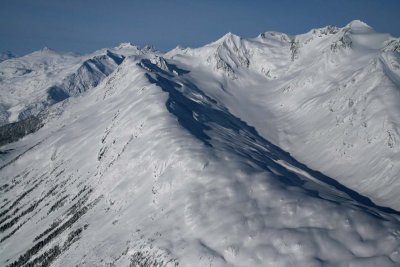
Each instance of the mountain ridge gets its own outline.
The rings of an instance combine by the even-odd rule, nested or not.
[[[328,28],[324,30],[298,39],[268,34],[263,38],[245,39],[230,34],[220,42],[195,49],[176,49],[164,54],[147,49],[138,53],[134,46],[126,44],[119,47],[136,51],[129,55],[105,49],[101,54],[113,67],[96,84],[74,97],[69,97],[47,107],[40,128],[18,140],[0,146],[0,202],[0,261],[6,266],[42,265],[195,266],[393,266],[399,265],[400,231],[396,175],[399,157],[398,126],[398,56],[396,49],[386,50],[375,45],[378,41],[395,47],[390,38],[378,33],[359,31],[351,34],[351,45]],[[334,50],[330,47],[336,42],[340,42]],[[353,45],[370,39],[364,45]],[[390,200],[381,197],[382,191]]]

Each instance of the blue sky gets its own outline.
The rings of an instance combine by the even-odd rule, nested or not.
[[[150,44],[161,50],[167,51],[178,45],[196,47],[213,41],[229,31],[244,37],[255,37],[261,32],[272,30],[294,34],[303,33],[313,28],[329,25],[343,26],[354,19],[361,19],[379,32],[388,32],[397,37],[400,37],[400,0],[305,0],[301,1],[291,0],[268,1],[248,0],[201,0],[197,1],[169,0],[144,0],[140,1],[130,0],[105,0],[0,0],[0,51],[9,50],[20,55],[39,49],[45,46],[62,51],[89,52],[100,48],[113,46],[126,41],[141,45]]]

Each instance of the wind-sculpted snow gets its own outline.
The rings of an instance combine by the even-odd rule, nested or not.
[[[158,74],[154,77],[147,75],[150,81],[156,84],[165,91],[169,93],[170,97],[166,104],[168,110],[177,117],[178,121],[182,126],[207,145],[215,148],[221,146],[231,152],[244,158],[250,159],[252,163],[267,171],[276,170],[283,175],[280,181],[286,182],[289,185],[298,185],[305,189],[309,189],[305,182],[322,182],[347,194],[352,198],[357,201],[368,206],[374,207],[386,212],[400,215],[400,213],[392,209],[376,206],[371,200],[344,186],[332,179],[318,172],[312,170],[294,159],[286,152],[261,137],[254,128],[249,126],[238,118],[229,113],[228,109],[218,106],[217,102],[205,95],[202,91],[189,81],[184,80],[179,83],[169,80],[170,76],[164,77]],[[300,170],[313,177],[313,181],[303,180],[297,176],[292,174],[293,170]],[[214,130],[212,126],[218,128],[222,127],[222,131],[217,130],[217,134],[211,138],[210,135]],[[307,192],[313,196],[318,195],[318,191],[312,190]],[[281,159],[288,163],[281,164]],[[228,131],[229,135],[225,136]],[[185,95],[186,92],[189,96]]]
[[[400,171],[400,122],[399,118],[400,56],[396,48],[396,39],[386,34],[377,33],[360,21],[355,21],[342,28],[328,27],[311,31],[305,34],[294,36],[273,32],[267,32],[254,39],[245,39],[232,35],[227,35],[215,42],[200,48],[192,49],[175,49],[164,56],[183,68],[191,70],[191,81],[227,108],[235,115],[257,129],[260,135],[289,152],[297,159],[350,187],[366,195],[382,205],[398,209],[400,201],[398,175]],[[231,64],[233,60],[238,58],[246,53],[249,65]],[[220,58],[229,68],[218,68]]]
[[[400,262],[400,215],[398,211],[381,205],[357,190],[308,167],[276,145],[283,141],[288,148],[288,138],[304,140],[301,116],[311,111],[309,101],[323,115],[325,99],[333,99],[329,107],[339,114],[347,114],[346,107],[357,108],[360,100],[353,96],[359,91],[341,89],[338,96],[328,91],[316,93],[312,86],[307,87],[310,77],[307,71],[292,67],[302,61],[311,60],[311,72],[321,66],[305,56],[304,43],[305,36],[289,37],[276,33],[269,33],[252,40],[247,40],[228,35],[232,40],[220,47],[225,38],[198,50],[176,49],[164,56],[150,51],[128,56],[96,86],[83,92],[78,98],[70,98],[48,108],[41,128],[19,140],[0,147],[0,265],[5,266],[366,266],[398,266]],[[387,85],[392,86],[398,74],[395,66],[397,55],[392,51],[380,55],[378,60],[363,68],[343,79],[337,86],[345,85],[348,89],[359,82],[367,93],[377,90],[375,85],[367,87],[377,73],[388,72]],[[335,51],[329,49],[332,42],[326,40],[321,45],[333,59],[349,52],[359,45],[360,38],[352,38],[352,47],[343,47]],[[314,38],[329,38],[340,39],[341,29],[327,28],[311,33]],[[231,67],[236,77],[215,67],[216,61],[206,60],[216,52]],[[302,142],[293,147],[321,155],[325,146],[312,147],[313,143]],[[396,124],[393,120],[392,143],[396,150]],[[292,60],[292,40],[298,43],[296,55]],[[303,102],[298,115],[292,116],[298,102]],[[268,61],[270,72],[262,71],[263,63]],[[250,64],[240,64],[240,58],[245,55]],[[393,113],[381,110],[381,114],[393,116],[397,110],[391,109]],[[287,131],[285,123],[292,123],[293,132]],[[296,83],[303,83],[305,89],[300,93]],[[269,55],[269,51],[278,51],[267,59],[258,57]],[[317,118],[309,117],[310,123],[323,119]],[[319,124],[319,130],[324,131],[326,124]],[[234,52],[245,46],[247,52]],[[292,75],[282,83],[283,75]],[[363,27],[361,23],[354,23],[353,27]],[[366,116],[362,122],[372,123]],[[285,60],[275,64],[277,57]],[[121,45],[119,49],[127,49],[127,45]],[[232,49],[228,54],[223,49]]]

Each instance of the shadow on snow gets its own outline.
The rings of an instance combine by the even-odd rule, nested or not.
[[[146,61],[146,68],[151,70],[151,74],[145,73],[148,79],[170,95],[165,105],[169,112],[176,116],[178,122],[194,136],[203,142],[206,146],[225,150],[244,158],[247,162],[255,164],[264,170],[272,173],[280,179],[276,179],[285,186],[294,186],[302,188],[308,195],[337,203],[349,202],[377,217],[383,219],[374,209],[387,213],[400,215],[399,211],[386,207],[378,206],[367,197],[362,195],[331,178],[317,171],[312,170],[295,159],[288,153],[259,135],[255,128],[248,125],[243,121],[229,112],[226,108],[220,105],[191,82],[181,77],[172,82],[173,75],[164,75],[166,71],[158,72],[159,68]],[[318,180],[329,186],[323,186],[306,177],[301,176],[276,162],[278,160],[283,161]],[[338,191],[347,194],[342,196]],[[337,189],[336,192],[328,187]],[[182,74],[188,71],[181,71]]]

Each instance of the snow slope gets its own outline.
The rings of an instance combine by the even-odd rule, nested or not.
[[[316,102],[326,100],[312,94],[316,88],[306,86],[303,93],[292,90],[293,96],[273,85],[282,85],[279,76],[288,75],[287,84],[303,81],[299,74],[313,69],[300,70],[297,60],[307,61],[303,43],[283,34],[268,33],[250,41],[230,34],[214,43],[199,49],[176,49],[164,56],[151,52],[128,56],[95,87],[76,98],[68,98],[47,108],[48,115],[42,128],[18,141],[0,147],[0,264],[4,266],[279,266],[398,266],[400,262],[400,213],[392,209],[378,206],[366,197],[301,163],[276,145],[282,143],[290,148],[307,150],[313,153],[326,153],[322,144],[319,152],[314,144],[304,142],[306,126],[298,122],[297,128],[288,133],[284,127],[308,115],[309,109],[299,109],[299,113],[289,112],[309,93]],[[315,46],[327,47],[332,36],[339,33],[341,29],[327,28],[308,35],[328,33]],[[386,45],[381,52],[386,63],[398,56]],[[396,69],[388,67],[386,71],[392,75],[391,82],[397,78]],[[310,120],[326,115],[320,108]],[[314,131],[326,131],[326,125],[319,124]],[[351,53],[342,46],[337,53]],[[330,51],[330,56],[338,60],[339,56]]]
[[[400,170],[400,90],[400,41],[385,34],[376,33],[367,25],[359,21],[354,21],[343,28],[327,27],[296,36],[289,36],[283,33],[267,32],[254,39],[245,39],[232,34],[228,34],[216,42],[201,48],[193,49],[176,49],[166,54],[166,57],[183,67],[191,70],[192,81],[233,113],[253,126],[267,139],[292,154],[297,159],[314,169],[321,171],[354,189],[372,198],[378,203],[400,209],[400,181],[398,177]]]
[[[76,96],[85,91],[97,85],[117,67],[123,60],[126,56],[143,54],[147,52],[147,49],[141,49],[128,43],[124,43],[115,48],[99,50],[91,54],[82,56],[70,53],[60,53],[47,48],[32,53],[25,56],[0,63],[0,125],[25,119],[37,115],[51,105],[72,96]]]
[[[5,51],[7,52],[1,52],[0,55],[0,62],[13,58],[15,58],[15,55],[9,51]]]

